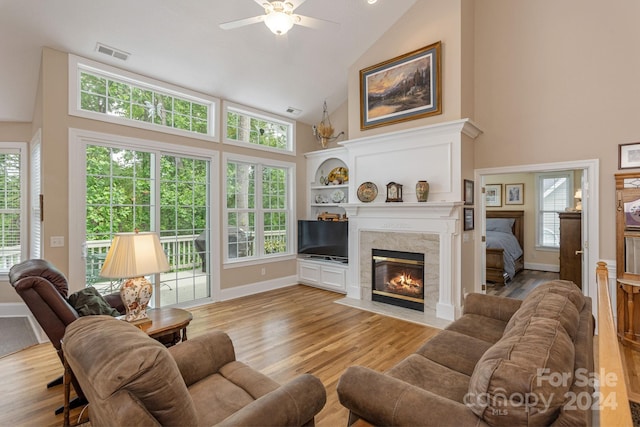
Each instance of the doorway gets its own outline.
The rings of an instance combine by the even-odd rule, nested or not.
[[[582,174],[581,186],[582,192],[582,263],[583,291],[585,295],[595,297],[597,293],[595,278],[595,265],[599,258],[599,222],[598,205],[599,191],[598,187],[599,165],[599,159],[589,160],[527,165],[480,169],[475,170],[475,180],[481,189],[487,185],[487,178],[491,176],[511,174],[529,173],[533,174],[550,173],[562,171],[576,171]],[[475,230],[476,275],[475,292],[484,292],[483,288],[486,283],[486,242],[482,242],[486,227],[486,220],[487,200],[482,196],[480,200],[479,225]],[[533,212],[531,217],[529,222],[534,221]],[[593,298],[594,306],[597,298]],[[481,191],[477,194],[484,194]]]

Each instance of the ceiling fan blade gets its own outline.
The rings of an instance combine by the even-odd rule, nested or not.
[[[294,22],[295,24],[315,29],[339,28],[340,24],[335,22],[311,17],[302,15],[294,15],[295,19]]]
[[[238,28],[244,26],[262,22],[264,21],[265,15],[258,16],[227,22],[219,24],[219,28],[226,30]]]
[[[294,10],[304,3],[307,0],[284,0],[290,2],[293,6],[293,8]],[[258,1],[260,0],[255,0]]]
[[[265,3],[269,3],[269,1],[265,0],[254,0],[255,2],[263,8],[265,8]]]

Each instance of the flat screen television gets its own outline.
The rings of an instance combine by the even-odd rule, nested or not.
[[[342,261],[348,260],[348,221],[326,221],[304,220],[298,220],[298,254],[303,254],[312,257]]]

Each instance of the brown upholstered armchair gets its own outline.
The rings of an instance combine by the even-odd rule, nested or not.
[[[315,416],[323,407],[326,401],[326,391],[321,381],[311,374],[303,374],[282,385],[235,359],[234,347],[228,335],[221,331],[213,330],[172,347],[167,348],[131,324],[106,316],[86,316],[68,326],[62,345],[66,360],[84,391],[89,402],[89,416],[92,427],[123,425],[131,426],[154,425],[206,426],[215,425],[240,426],[290,426],[313,425]]]
[[[69,287],[68,282],[64,274],[46,260],[38,259],[30,259],[15,265],[10,269],[9,280],[11,284],[24,301],[56,350],[62,361],[61,340],[68,325],[79,318],[77,311],[68,303],[67,299]],[[115,293],[104,297],[109,304],[120,312],[125,312],[119,293]],[[74,383],[74,388],[80,400],[73,405],[81,404],[83,398],[82,390]],[[48,387],[62,383],[62,377],[50,382]],[[61,413],[63,408],[59,408],[55,413]]]

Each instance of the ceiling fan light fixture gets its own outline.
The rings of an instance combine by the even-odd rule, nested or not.
[[[292,15],[284,12],[278,11],[273,11],[266,16],[264,20],[266,25],[274,34],[279,35],[284,35],[293,27],[294,23],[294,19]]]

